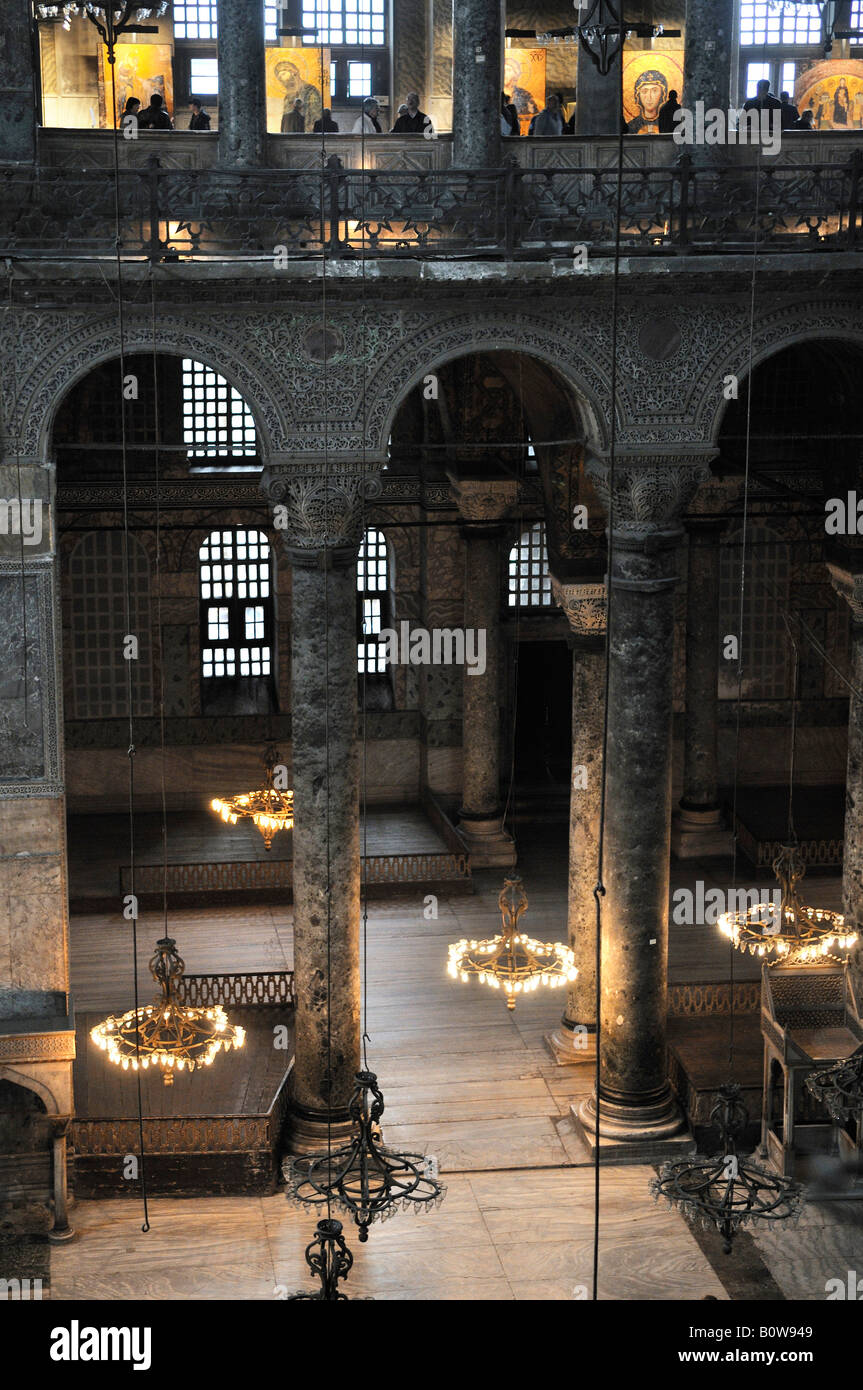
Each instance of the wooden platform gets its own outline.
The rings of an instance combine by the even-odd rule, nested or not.
[[[229,1019],[247,1030],[243,1049],[218,1054],[211,1066],[175,1074],[173,1084],[165,1087],[161,1070],[141,1071],[146,1186],[151,1195],[239,1195],[274,1191],[293,1055],[293,1009],[285,1004],[241,1006],[226,1003]],[[87,1012],[77,1017],[77,1053],[73,1076],[76,1116],[72,1126],[73,1186],[77,1196],[141,1195],[134,1160],[140,1152],[137,1075],[113,1065],[90,1040],[89,1031],[105,1014]],[[285,1049],[275,1044],[284,1038],[277,1028],[287,1028]]]

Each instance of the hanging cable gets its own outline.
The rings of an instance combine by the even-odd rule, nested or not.
[[[15,421],[15,461],[17,489],[20,569],[20,587],[22,622],[23,725],[25,729],[29,729],[28,628],[26,594],[26,572],[24,548],[24,526],[23,507],[18,410],[19,403],[18,394],[17,354],[14,348],[10,355],[12,382],[12,402],[9,418]],[[13,269],[11,260],[7,258],[8,290],[7,313],[11,336],[14,314],[13,283]],[[33,505],[42,507],[41,499],[32,498]]]
[[[623,109],[623,51],[621,46],[618,65],[618,108],[621,114],[617,143],[617,171],[615,213],[615,236],[611,310],[612,314],[608,475],[608,537],[606,627],[604,662],[605,683],[602,738],[602,762],[597,857],[597,878],[594,890],[596,930],[595,941],[596,969],[595,1002],[596,1025],[594,1161],[594,1212],[592,1258],[592,1300],[598,1301],[600,1210],[601,1181],[600,1176],[600,1123],[602,967],[602,900],[607,892],[604,880],[604,859],[607,800],[607,761],[609,737],[609,692],[611,661],[614,536],[615,474],[617,431],[618,336],[624,136]],[[620,26],[624,27],[622,8]]]
[[[112,49],[110,51],[111,85],[113,120],[113,149],[115,212],[115,246],[120,372],[122,488],[123,496],[123,545],[125,592],[124,596],[126,633],[130,636],[132,627],[129,534],[127,433],[126,424],[126,383],[125,326],[122,276],[119,151],[119,133],[117,118],[116,76]],[[140,1056],[138,961],[138,913],[135,889],[134,772],[135,743],[134,730],[132,660],[127,660],[128,753],[129,765],[128,791],[129,795],[130,887],[133,913],[132,918],[133,995],[136,1021],[135,1034],[139,1159],[144,1220],[141,1229],[146,1233],[150,1228],[146,1182],[143,1119],[142,1072]]]

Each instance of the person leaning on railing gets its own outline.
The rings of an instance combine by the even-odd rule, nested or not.
[[[379,105],[374,99],[369,97],[364,100],[361,114],[353,125],[353,133],[362,133],[367,134],[382,133],[382,129],[378,119]]]

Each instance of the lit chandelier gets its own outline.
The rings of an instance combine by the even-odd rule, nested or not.
[[[756,904],[741,912],[723,913],[716,924],[739,950],[763,957],[775,952],[775,959],[767,964],[776,964],[780,960],[795,964],[829,957],[836,949],[847,952],[857,941],[857,932],[846,929],[843,914],[804,905],[796,885],[806,872],[796,844],[783,845],[772,867],[781,886],[781,900],[779,905],[772,902]]]
[[[242,818],[250,818],[264,837],[265,850],[269,851],[275,834],[283,830],[292,828],[294,822],[293,791],[276,785],[278,771],[282,766],[279,762],[279,755],[275,747],[269,747],[265,759],[266,773],[264,785],[256,790],[226,799],[215,799],[211,801],[211,809],[221,816],[223,822],[233,824]]]
[[[860,1048],[850,1057],[808,1075],[805,1082],[806,1089],[820,1102],[824,1104],[832,1120],[841,1126],[854,1119],[859,1124],[863,1124],[863,1048]]]
[[[108,1059],[125,1070],[143,1068],[162,1067],[164,1084],[173,1085],[174,1071],[193,1070],[197,1067],[211,1065],[218,1051],[242,1047],[245,1039],[245,1029],[230,1024],[221,1006],[191,1007],[177,1001],[177,987],[186,967],[172,938],[164,937],[157,941],[156,950],[149,964],[151,973],[161,989],[161,995],[151,1003],[129,1011],[120,1017],[111,1016],[91,1029],[91,1040],[108,1054]]]
[[[353,1265],[353,1257],[342,1234],[342,1222],[328,1217],[318,1222],[314,1238],[306,1248],[305,1259],[313,1275],[320,1279],[321,1289],[313,1293],[298,1292],[289,1296],[287,1301],[315,1300],[324,1301],[348,1301],[348,1296],[338,1289],[338,1282],[346,1279]]]
[[[108,49],[109,63],[114,64],[116,42],[123,33],[158,33],[158,26],[144,25],[139,21],[166,14],[169,0],[160,0],[149,7],[140,5],[132,0],[117,0],[113,3],[95,3],[91,0],[66,0],[58,4],[42,3],[37,0],[35,7],[36,19],[43,21],[62,21],[63,29],[70,30],[72,16],[84,15],[96,28]]]
[[[418,1212],[439,1208],[447,1189],[432,1172],[432,1161],[417,1153],[402,1153],[382,1144],[378,1122],[386,1106],[374,1072],[361,1071],[356,1074],[356,1086],[349,1104],[349,1116],[357,1128],[350,1142],[334,1151],[288,1159],[284,1170],[288,1188],[287,1197],[312,1211],[324,1204],[336,1203],[353,1215],[361,1243],[368,1241],[368,1229],[373,1219],[385,1220],[395,1215],[400,1207]]]
[[[699,1222],[704,1229],[716,1229],[722,1237],[724,1253],[731,1254],[733,1240],[740,1228],[760,1221],[797,1220],[802,1210],[803,1197],[800,1185],[761,1166],[750,1156],[741,1158],[736,1151],[736,1138],[746,1125],[747,1113],[740,1099],[740,1085],[733,1083],[720,1087],[718,1100],[709,1118],[719,1126],[722,1151],[711,1157],[699,1154],[664,1163],[658,1176],[650,1181],[649,1189],[655,1200],[664,1197],[669,1207],[676,1207],[691,1223]]]
[[[506,879],[498,900],[502,916],[502,934],[486,940],[463,940],[450,944],[448,952],[448,975],[465,983],[472,975],[492,987],[505,991],[508,1010],[515,1010],[517,994],[534,990],[541,984],[557,988],[575,980],[577,972],[573,950],[559,942],[544,942],[532,939],[518,930],[519,918],[529,905],[521,878]]]

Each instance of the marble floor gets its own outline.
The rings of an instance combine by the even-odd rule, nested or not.
[[[440,1211],[422,1217],[404,1213],[374,1229],[367,1246],[352,1242],[356,1261],[350,1289],[380,1299],[564,1300],[583,1297],[591,1281],[594,1172],[568,1112],[571,1102],[591,1090],[592,1067],[555,1065],[542,1040],[560,1016],[561,994],[536,990],[509,1015],[498,992],[449,980],[445,971],[447,942],[497,931],[500,875],[480,870],[474,896],[437,899],[437,917],[425,918],[423,901],[373,902],[368,910],[368,1065],[379,1074],[387,1105],[383,1121],[388,1142],[436,1155],[449,1193]],[[139,1204],[129,1201],[79,1201],[72,1216],[80,1239],[52,1251],[52,1298],[278,1299],[304,1283],[303,1251],[314,1220],[278,1195],[264,1198],[161,1199],[151,1204],[152,1231],[141,1234]],[[734,1265],[675,1213],[656,1207],[646,1191],[652,1168],[628,1167],[601,1171],[599,1288],[602,1299],[720,1299],[736,1296]],[[813,1206],[799,1232],[772,1231],[748,1246],[748,1260],[774,1297],[823,1298],[825,1281],[863,1261],[863,1205],[844,1202]],[[292,910],[288,905],[171,912],[169,924],[191,972],[275,968],[292,962]],[[93,914],[72,918],[71,930],[73,984],[78,1011],[127,1007],[132,992],[128,930],[115,919]],[[538,937],[565,936],[565,844],[548,831],[522,846],[522,867],[531,905],[524,924]],[[677,980],[727,979],[729,951],[713,928],[675,927],[672,931],[669,976]],[[672,872],[673,888],[701,877],[708,886],[730,882],[722,867],[693,864]],[[145,944],[162,930],[158,916],[143,914],[138,933]],[[818,897],[828,905],[838,899],[838,880],[820,879]],[[758,974],[747,958],[737,957],[737,978]],[[138,973],[145,989],[147,949],[142,947]]]

